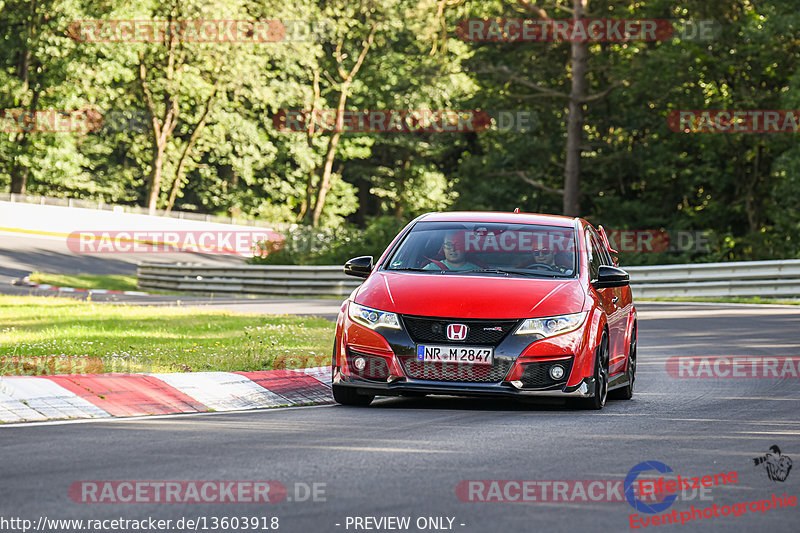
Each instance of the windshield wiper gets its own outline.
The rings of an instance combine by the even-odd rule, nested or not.
[[[472,273],[488,273],[503,274],[507,276],[512,275],[517,275],[529,277],[561,277],[560,275],[554,274],[526,271],[527,270],[505,269],[482,269],[478,270],[459,271],[461,272]]]
[[[410,267],[390,268],[386,270],[395,271],[413,271],[418,272],[435,273],[439,273],[441,274],[447,272],[446,270],[437,270],[420,268]]]

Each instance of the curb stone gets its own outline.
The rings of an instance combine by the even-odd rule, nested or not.
[[[331,368],[328,366],[304,369],[237,372],[205,372],[146,374],[79,374],[32,376],[0,376],[0,421],[5,423],[62,419],[105,418],[216,411],[233,411],[299,405],[333,403],[330,386]]]

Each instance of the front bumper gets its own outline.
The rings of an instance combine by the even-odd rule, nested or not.
[[[484,319],[469,319],[401,316],[401,327],[396,329],[383,328],[379,332],[354,323],[344,313],[341,337],[337,336],[337,346],[332,379],[333,385],[357,389],[364,394],[381,395],[409,395],[430,394],[468,396],[585,398],[593,395],[595,388],[594,378],[583,373],[582,344],[582,329],[562,335],[537,341],[535,337],[510,334],[516,324]],[[425,338],[424,335],[444,335],[435,328],[436,323],[462,322],[483,337],[464,341],[483,346],[494,340],[494,364],[490,367],[453,364],[420,364],[415,361],[418,341],[434,344],[448,343],[439,338]],[[564,378],[556,380],[548,376],[549,365],[561,365],[566,371]],[[357,369],[353,363],[356,358],[363,359]],[[427,322],[428,331],[419,325],[421,320]],[[413,341],[408,325],[415,329]],[[490,334],[495,334],[495,338],[483,338]],[[535,344],[539,349],[529,350]]]
[[[332,381],[334,385],[355,388],[365,394],[397,396],[409,393],[414,394],[448,395],[461,396],[526,397],[585,398],[592,396],[595,389],[594,377],[585,378],[575,386],[566,386],[560,389],[542,390],[520,390],[509,382],[491,383],[457,382],[445,381],[417,380],[406,378],[400,378],[386,383],[362,380],[352,376],[344,376],[338,370],[333,376]]]

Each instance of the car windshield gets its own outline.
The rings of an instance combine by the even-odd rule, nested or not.
[[[421,222],[416,224],[394,251],[383,267],[388,270],[416,271],[434,274],[456,273],[460,274],[547,277],[574,277],[577,273],[575,228],[543,225],[473,222]]]

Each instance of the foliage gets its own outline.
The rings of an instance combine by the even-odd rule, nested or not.
[[[313,209],[322,202],[317,230],[299,229],[288,236],[287,249],[263,259],[268,262],[338,262],[364,248],[375,255],[388,237],[364,241],[378,227],[369,221],[393,216],[398,226],[422,212],[451,209],[561,213],[568,99],[572,79],[569,42],[464,42],[454,28],[467,18],[532,17],[526,3],[507,0],[299,0],[291,3],[268,0],[106,1],[86,4],[71,0],[2,0],[0,12],[0,110],[92,109],[102,114],[106,123],[95,131],[71,133],[0,131],[0,188],[147,206],[158,148],[151,115],[164,118],[169,102],[177,102],[176,127],[163,145],[163,171],[156,206],[218,214],[229,214],[280,223],[313,222]],[[607,228],[707,232],[715,236],[708,253],[626,255],[623,263],[764,259],[800,257],[800,153],[793,133],[679,133],[667,128],[666,116],[677,109],[800,109],[800,16],[794,0],[718,0],[588,0],[588,17],[715,21],[718,31],[707,40],[672,39],[659,42],[593,43],[588,46],[587,91],[597,97],[585,103],[581,161],[581,215]],[[501,131],[496,124],[486,131],[463,133],[407,133],[345,132],[334,142],[334,131],[281,131],[272,124],[279,110],[336,109],[344,97],[350,110],[413,109],[511,110],[533,113],[537,117],[532,131]],[[299,21],[286,27],[313,29],[293,40],[270,43],[179,43],[174,72],[170,74],[168,42],[80,42],[67,37],[72,20],[163,19],[170,16],[186,18]],[[553,18],[570,18],[564,2],[536,1]],[[372,41],[353,79],[344,78],[375,29]],[[153,102],[149,107],[141,76],[142,68]],[[183,159],[182,181],[176,180]]]
[[[29,277],[30,281],[42,284],[46,284],[59,287],[70,287],[80,289],[94,289],[128,291],[137,291],[137,279],[135,275],[104,275],[82,274],[52,274],[40,272],[32,272]]]
[[[284,233],[285,240],[278,250],[270,249],[262,246],[263,254],[248,260],[252,264],[271,264],[322,265],[343,264],[354,256],[371,255],[377,260],[404,225],[394,217],[380,217],[370,221],[364,230],[351,225],[347,225],[335,228],[316,228],[309,226],[296,226]]]

